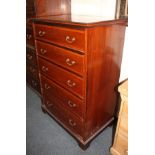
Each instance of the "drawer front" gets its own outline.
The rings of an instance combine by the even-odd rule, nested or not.
[[[82,98],[86,95],[84,93],[85,87],[84,80],[81,78],[61,68],[41,58],[38,58],[39,70],[39,71],[47,76],[52,80],[64,87],[81,98]]]
[[[37,81],[37,79],[33,77],[28,74],[26,76],[26,80],[31,87],[40,93],[41,93],[40,84],[38,79]]]
[[[35,35],[37,39],[39,39],[54,43],[59,45],[78,50],[82,52],[86,51],[85,50],[85,34],[84,30],[78,30],[66,28],[52,26],[48,26],[37,24],[35,24]]]
[[[52,100],[52,101],[48,98],[44,98],[43,101],[45,105],[50,112],[51,113],[60,121],[62,125],[65,125],[65,127],[69,128],[71,131],[80,135],[84,134],[83,133],[84,127],[83,128],[83,123],[79,118],[72,114],[68,111],[60,106],[59,107],[60,103],[59,105],[56,100],[56,103],[55,100]]]
[[[27,48],[26,49],[26,61],[31,64],[33,65],[37,65],[37,61],[35,51],[33,49]]]
[[[67,109],[78,116],[78,117],[83,118],[84,106],[84,102],[73,95],[64,89],[57,85],[55,83],[41,75],[41,85],[43,92],[43,96],[47,96],[50,101],[53,100],[55,100],[55,102],[61,105],[65,108]]]
[[[84,73],[84,56],[62,48],[60,48],[56,46],[45,43],[38,41],[36,41],[37,53],[38,55],[47,59],[72,71],[81,75],[85,74]]]
[[[26,69],[27,73],[32,75],[34,77],[38,79],[39,79],[39,75],[38,70],[35,66],[33,66],[28,63],[26,65]]]
[[[34,46],[34,42],[33,29],[31,28],[27,28],[26,31],[26,44],[29,45]]]

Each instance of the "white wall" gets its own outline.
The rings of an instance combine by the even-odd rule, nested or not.
[[[81,15],[90,15],[99,16],[114,17],[115,15],[115,6],[116,0],[71,0],[71,6],[72,10],[70,11],[74,14]]]
[[[129,50],[128,45],[128,27],[126,28],[125,39],[123,53],[122,62],[121,69],[120,80],[118,81],[123,81],[123,80],[128,78],[128,51],[129,53],[128,48]]]
[[[72,11],[71,9],[72,14],[83,15],[99,16],[113,18],[111,17],[115,17],[116,0],[71,0],[71,5]],[[127,78],[128,78],[128,60],[127,62],[128,48],[127,44],[128,42],[128,30],[127,28],[126,32],[124,48],[123,52],[123,56],[121,70],[120,80],[118,81],[121,81]]]

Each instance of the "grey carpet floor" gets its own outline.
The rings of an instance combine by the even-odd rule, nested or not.
[[[85,151],[81,150],[78,145],[74,138],[71,136],[51,118],[48,114],[44,114],[41,109],[41,101],[39,97],[28,87],[27,86],[26,97],[27,101],[26,102],[27,109],[26,110],[26,115],[27,113],[26,120],[27,125],[26,134],[26,147],[27,155],[110,155],[109,150],[110,147],[112,142],[112,127],[108,127],[98,136],[94,139],[90,145],[90,147]]]

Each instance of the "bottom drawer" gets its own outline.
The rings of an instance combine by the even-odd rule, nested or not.
[[[43,100],[44,104],[49,111],[60,121],[61,121],[62,126],[63,125],[74,133],[79,135],[82,136],[84,128],[83,123],[80,119],[73,114],[68,111],[59,105],[56,100],[52,100],[48,98],[44,98]]]
[[[27,83],[34,89],[38,92],[41,93],[40,85],[39,80],[38,80],[31,76],[27,74],[26,79]]]

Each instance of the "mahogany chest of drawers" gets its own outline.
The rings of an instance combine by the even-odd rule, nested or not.
[[[41,85],[42,103],[42,107],[43,111],[47,112],[72,135],[75,137],[79,144],[83,149],[87,148],[92,139],[104,129],[107,125],[113,121],[116,102],[116,93],[114,88],[118,84],[124,38],[125,28],[124,21],[119,20],[103,21],[95,21],[83,19],[83,21],[76,18],[74,22],[71,17],[62,15],[64,16],[54,16],[35,18],[33,26],[34,30],[37,59],[39,67],[39,73]]]

